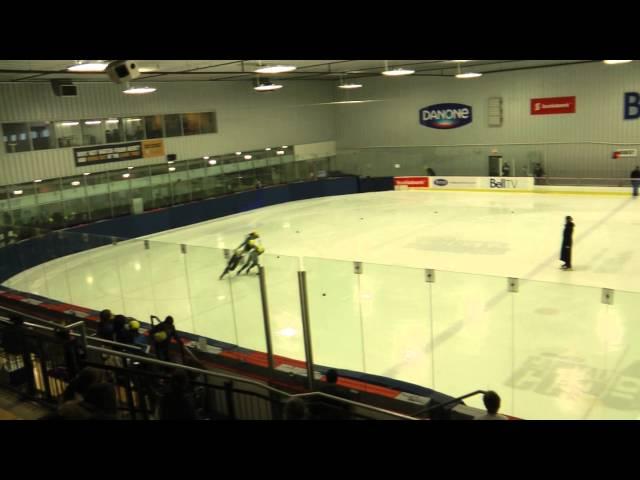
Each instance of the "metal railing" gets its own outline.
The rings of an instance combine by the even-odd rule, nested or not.
[[[120,351],[127,349],[136,350],[134,346],[87,336],[83,321],[64,326],[40,319],[32,315],[21,313],[20,315],[31,320],[23,325],[33,333],[39,331],[49,335],[38,335],[38,347],[28,352],[34,362],[36,398],[47,401],[53,406],[60,400],[68,382],[51,375],[51,370],[56,367],[46,355],[47,349],[43,343],[57,330],[65,330],[79,340],[85,356],[82,366],[88,366],[112,373],[117,392],[118,406],[122,418],[135,419],[150,419],[154,417],[161,390],[169,377],[169,371],[182,370],[191,375],[191,387],[202,392],[198,398],[201,414],[204,418],[250,419],[255,420],[283,419],[283,401],[296,396],[306,400],[329,400],[349,411],[351,419],[385,419],[414,420],[415,418],[385,409],[318,392],[293,395],[260,382],[238,376],[160,360],[135,353]],[[0,331],[12,321],[0,318]],[[113,345],[118,350],[92,345],[92,343]],[[105,359],[118,358],[119,362],[105,364]],[[196,356],[185,347],[188,352],[197,360]]]

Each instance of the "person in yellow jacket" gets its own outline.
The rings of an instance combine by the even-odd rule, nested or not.
[[[261,246],[254,242],[248,255],[248,259],[242,267],[238,272],[237,275],[240,275],[245,269],[247,276],[251,269],[259,266],[258,256],[264,253],[265,249]],[[253,242],[249,242],[250,245]]]

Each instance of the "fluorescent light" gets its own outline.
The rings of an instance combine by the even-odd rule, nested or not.
[[[36,179],[35,178],[34,183],[41,183],[42,181],[42,179]]]
[[[283,88],[283,85],[270,83],[262,83],[253,88],[255,89],[253,90],[260,91],[271,91]]]
[[[211,165],[214,165],[218,162],[214,159],[212,159],[207,162]]]
[[[171,172],[175,171],[176,169],[176,167],[170,167],[167,169]]]
[[[137,70],[141,73],[146,73],[151,72],[156,70],[156,68],[152,67],[141,67]]]
[[[70,121],[66,122],[61,122],[61,125],[64,126],[75,126],[79,125],[79,122],[75,121]]]
[[[130,170],[134,168],[133,166],[128,166],[127,169]]]
[[[482,76],[482,74],[480,73],[469,72],[465,73],[462,73],[456,74],[456,78],[466,79],[467,78],[476,78]]]
[[[207,156],[204,156],[203,159],[205,160],[207,160],[211,157]]]
[[[402,68],[394,68],[396,69],[387,70],[383,71],[382,74],[388,76],[401,76],[410,75],[415,73],[415,70],[406,69]]]
[[[175,163],[173,162],[175,161],[169,161],[166,163],[171,164]]]
[[[102,123],[102,122],[98,120],[94,120],[92,121],[84,121],[85,125],[97,125]]]
[[[130,176],[130,174],[128,173],[124,173],[123,175],[122,173],[122,178],[129,178]]]
[[[73,186],[78,186],[80,185],[80,181],[72,181],[71,184]]]
[[[631,60],[604,60],[604,63],[607,64],[613,65],[616,64],[620,64],[629,63],[633,61]]]
[[[23,190],[14,190],[13,193],[15,195],[19,195],[23,194]]]
[[[123,91],[123,93],[128,94],[145,94],[154,92],[158,89],[151,87],[131,87],[126,90]]]
[[[84,172],[83,175],[86,176],[90,175],[92,173],[88,172]]]
[[[119,123],[119,120],[117,119],[109,119],[108,121],[107,119],[105,123],[110,124],[114,124]]]
[[[252,155],[244,155],[244,159],[246,160],[250,160],[252,157]]]
[[[265,151],[270,151],[271,149],[271,147],[267,147],[266,149],[265,147]]]
[[[104,63],[90,62],[86,62],[88,63],[83,63],[72,66],[67,68],[67,71],[76,72],[103,72],[107,68],[108,64]]]
[[[283,73],[292,71],[296,70],[297,66],[287,65],[276,65],[272,66],[266,66],[258,68],[253,72],[260,73],[272,74],[279,73]]]
[[[281,148],[285,149],[289,147],[287,146],[282,146]]]
[[[461,63],[468,62],[471,60],[451,60],[452,62]]]
[[[243,153],[239,151],[238,151],[234,153],[237,155],[241,155]]]
[[[283,155],[286,153],[282,150],[279,150],[275,152],[277,153],[275,154],[279,155]]]
[[[137,122],[141,121],[141,118],[129,118],[125,121],[130,122]]]
[[[354,89],[361,88],[362,86],[362,84],[352,83],[348,83],[346,84],[342,84],[338,86],[338,88],[345,89]]]

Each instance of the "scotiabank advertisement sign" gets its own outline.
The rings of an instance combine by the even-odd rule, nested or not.
[[[394,183],[395,189],[429,188],[429,177],[419,176],[404,176],[402,177],[394,177]]]
[[[531,115],[565,114],[570,113],[575,113],[576,109],[576,96],[571,96],[569,97],[562,97],[540,98],[531,99]]]

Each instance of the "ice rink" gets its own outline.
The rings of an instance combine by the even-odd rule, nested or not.
[[[274,354],[304,359],[297,276],[300,265],[306,270],[314,360],[317,364],[387,376],[429,387],[450,395],[460,395],[478,389],[494,389],[502,396],[502,412],[528,419],[635,419],[640,417],[640,203],[629,196],[407,191],[393,191],[320,198],[278,205],[149,236],[148,249],[140,238],[59,259],[29,270],[4,283],[8,286],[96,309],[106,308],[148,321],[149,314],[173,315],[179,329],[265,352],[264,330],[257,275],[217,279],[226,264],[222,249],[236,247],[250,230],[258,231],[266,251],[260,262],[265,266]],[[560,271],[559,253],[565,215],[574,217],[573,271]],[[603,288],[613,289],[612,304],[603,303]],[[425,269],[435,269],[434,282],[427,282]],[[363,262],[361,275],[354,273],[354,261]],[[507,276],[519,279],[512,292]],[[482,406],[478,396],[467,403]]]

